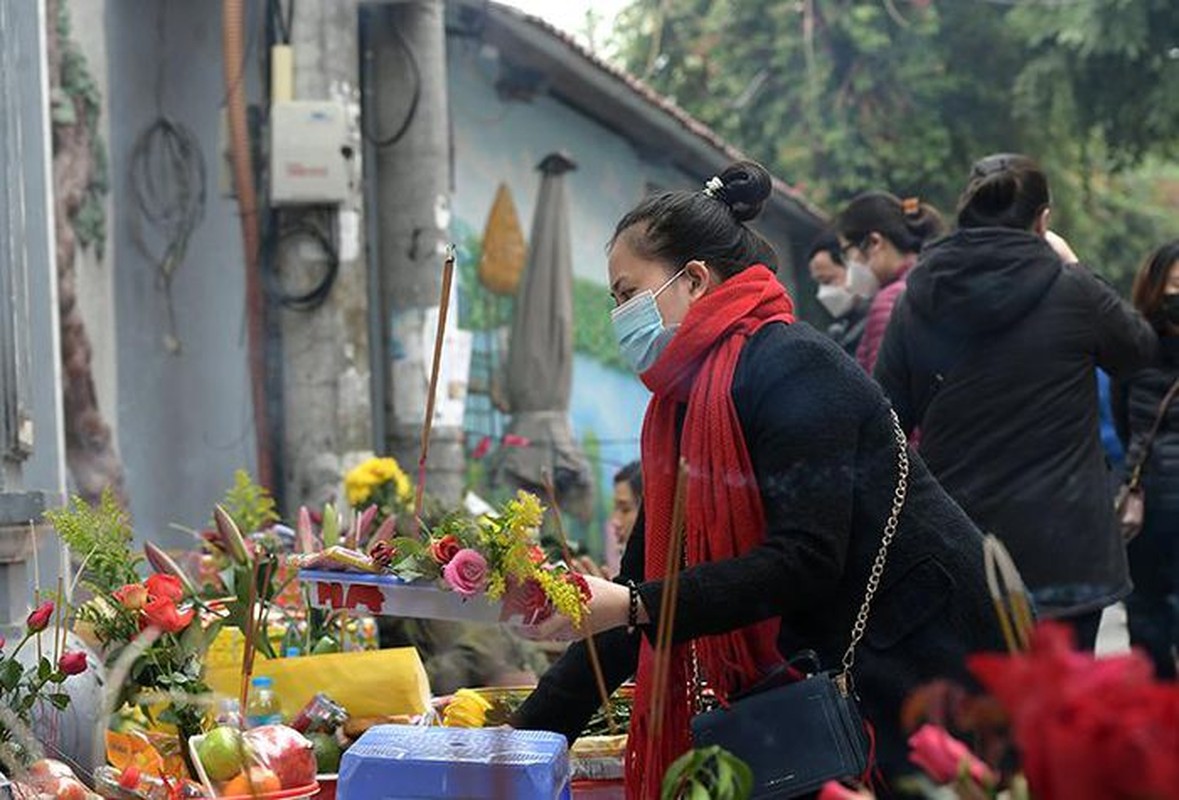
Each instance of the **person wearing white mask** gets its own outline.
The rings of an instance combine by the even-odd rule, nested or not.
[[[854,357],[866,325],[867,309],[872,293],[860,294],[852,292],[848,285],[848,271],[843,263],[839,239],[832,233],[826,233],[815,242],[808,255],[808,266],[811,277],[818,285],[816,299],[833,320],[827,328],[827,334],[838,343],[845,352]]]

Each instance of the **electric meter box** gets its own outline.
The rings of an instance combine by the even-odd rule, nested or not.
[[[327,205],[343,203],[349,197],[350,148],[345,104],[328,101],[286,101],[273,104],[270,110],[270,196],[272,205]]]

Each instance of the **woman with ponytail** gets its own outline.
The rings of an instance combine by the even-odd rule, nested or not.
[[[921,456],[942,485],[985,532],[996,534],[1008,547],[1042,614],[1071,622],[1081,646],[1093,649],[1103,608],[1124,597],[1130,590],[1125,548],[1115,521],[1113,491],[1100,439],[1096,368],[1124,377],[1151,362],[1158,342],[1149,324],[1109,286],[1081,265],[1067,243],[1049,230],[1050,196],[1046,174],[1026,155],[1000,154],[977,161],[959,203],[959,231],[926,248],[893,315],[876,368],[876,376],[892,400],[906,430],[921,428]]]
[[[611,316],[623,355],[652,392],[642,432],[643,506],[616,582],[590,578],[589,615],[580,629],[559,614],[521,631],[532,639],[594,639],[610,691],[635,673],[637,690],[627,762],[628,797],[653,799],[668,765],[691,746],[692,653],[704,680],[722,702],[783,671],[797,652],[813,649],[824,669],[837,669],[849,640],[898,490],[900,452],[892,412],[878,387],[834,342],[795,318],[792,301],[777,278],[774,252],[749,226],[770,194],[770,177],[760,165],[741,161],[710,180],[701,191],[670,192],[647,199],[620,220],[609,247],[609,278],[617,307]],[[966,654],[1001,643],[984,584],[980,534],[917,460],[913,459],[899,523],[852,672],[862,711],[874,727],[878,763],[889,775],[906,770],[906,750],[900,706],[913,687],[939,674],[962,680]],[[586,648],[580,641],[548,672],[513,722],[520,727],[554,730],[576,739],[600,703]],[[674,617],[667,701],[658,724],[653,718],[654,650],[666,567],[670,558],[682,559]],[[671,552],[673,507],[680,459],[688,463],[684,552]]]
[[[871,192],[855,197],[839,215],[836,225],[848,271],[849,287],[854,294],[871,299],[865,329],[856,353],[856,360],[871,375],[881,343],[895,304],[904,290],[908,273],[916,263],[924,243],[942,234],[944,226],[941,216],[933,207],[914,198],[902,200],[886,192]]]

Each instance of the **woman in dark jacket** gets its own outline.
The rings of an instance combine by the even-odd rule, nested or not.
[[[645,419],[642,446],[644,510],[631,539],[618,583],[591,580],[590,615],[582,630],[560,616],[524,631],[535,638],[575,638],[594,634],[610,690],[637,671],[637,699],[628,764],[628,792],[636,798],[642,773],[658,784],[669,761],[691,745],[688,731],[689,649],[694,650],[710,687],[724,697],[751,687],[803,647],[816,651],[824,668],[839,668],[899,486],[901,447],[888,403],[871,379],[829,339],[792,317],[790,300],[774,275],[773,251],[743,223],[754,217],[770,192],[769,176],[760,166],[741,162],[710,181],[705,192],[673,192],[648,199],[618,223],[608,261],[621,349],[654,394]],[[888,773],[904,769],[907,751],[898,712],[910,690],[940,674],[963,680],[966,654],[1002,646],[984,581],[980,534],[916,459],[912,460],[902,512],[852,672],[863,710],[876,728],[879,762]],[[668,553],[677,464],[681,455],[688,462],[685,567],[679,578],[669,701],[655,764],[644,763],[643,748],[650,730],[651,659]],[[585,647],[578,642],[546,675],[515,721],[521,727],[555,730],[575,739],[599,704]]]
[[[1115,524],[1111,486],[1099,436],[1096,366],[1118,377],[1151,362],[1157,341],[1149,325],[1105,283],[1076,263],[1066,244],[1048,231],[1049,197],[1047,178],[1028,157],[1001,154],[977,162],[960,204],[959,231],[927,248],[892,319],[875,373],[908,430],[921,428],[921,456],[942,485],[984,532],[996,534],[1008,547],[1043,615],[1071,620],[1080,646],[1093,648],[1103,608],[1128,594],[1130,587],[1124,547]]]
[[[1179,400],[1169,404],[1148,455],[1144,453],[1146,440],[1156,421],[1165,395],[1179,380],[1179,239],[1161,246],[1146,263],[1136,278],[1133,294],[1134,305],[1154,326],[1160,337],[1159,356],[1152,365],[1114,387],[1114,411],[1120,434],[1127,445],[1127,472],[1141,464],[1146,513],[1141,533],[1127,546],[1134,591],[1126,600],[1131,643],[1144,648],[1153,658],[1159,676],[1175,678],[1179,644]]]

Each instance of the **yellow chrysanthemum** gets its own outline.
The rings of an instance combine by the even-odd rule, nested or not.
[[[535,578],[556,610],[570,619],[575,626],[579,627],[582,621],[585,608],[579,591],[576,586],[564,580],[561,576],[546,570],[537,570]]]
[[[387,483],[391,483],[399,502],[408,503],[413,498],[413,485],[396,460],[388,457],[367,459],[345,475],[345,489],[350,505],[357,506],[369,501],[377,488]]]
[[[538,529],[542,522],[544,509],[537,497],[530,493],[522,490],[517,493],[516,499],[508,502],[506,509],[506,516],[510,519],[509,526],[516,530]]]

